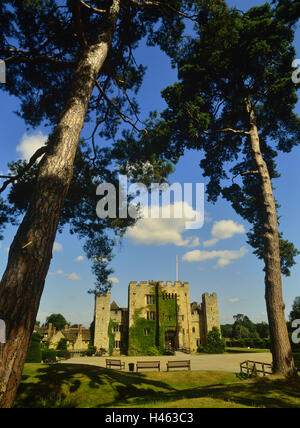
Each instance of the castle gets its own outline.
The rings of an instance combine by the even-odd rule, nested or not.
[[[179,281],[166,283],[150,281],[151,282],[130,282],[128,292],[128,308],[119,308],[115,302],[111,302],[111,293],[95,296],[95,309],[94,320],[95,324],[94,337],[94,345],[98,351],[101,347],[112,355],[118,355],[122,354],[135,355],[141,354],[155,355],[155,352],[164,352],[168,350],[186,350],[190,352],[196,352],[199,346],[207,344],[207,334],[214,327],[220,328],[220,323],[217,296],[216,294],[203,294],[201,306],[196,302],[190,302],[190,296],[189,283]]]

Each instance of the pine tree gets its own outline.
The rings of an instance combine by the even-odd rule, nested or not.
[[[277,17],[276,10],[268,3],[260,7],[255,7],[244,13],[235,9],[229,9],[224,0],[204,1],[197,29],[198,37],[189,39],[173,60],[178,68],[179,82],[163,91],[163,95],[168,105],[151,132],[151,145],[159,155],[175,161],[183,155],[186,148],[202,151],[201,167],[204,175],[210,179],[207,189],[209,200],[215,202],[220,195],[230,201],[235,211],[252,224],[252,230],[248,236],[250,244],[254,247],[256,255],[264,260],[265,282],[265,293],[272,346],[274,370],[287,375],[296,374],[285,320],[281,273],[288,275],[299,253],[293,244],[283,239],[278,230],[277,204],[273,192],[272,181],[279,176],[276,167],[276,157],[279,151],[290,152],[300,141],[300,121],[294,112],[299,87],[293,83],[291,65],[295,57],[293,28]],[[229,172],[227,166],[230,162],[231,167]]]
[[[29,179],[29,198],[25,205],[26,213],[10,248],[8,263],[0,284],[0,318],[6,321],[8,338],[4,351],[4,357],[0,363],[0,407],[11,407],[19,384],[28,347],[51,258],[55,236],[58,229],[66,198],[70,198],[68,206],[71,210],[75,205],[74,193],[70,193],[74,164],[78,152],[80,136],[85,120],[95,120],[95,128],[81,161],[87,173],[87,156],[91,164],[105,162],[99,152],[104,152],[95,146],[95,136],[110,137],[115,135],[121,120],[132,125],[137,132],[142,132],[138,118],[139,109],[134,98],[128,98],[139,89],[144,73],[144,66],[135,64],[134,51],[145,36],[149,45],[158,45],[169,54],[173,54],[183,29],[182,18],[187,17],[186,6],[192,11],[191,2],[178,0],[167,1],[107,0],[67,0],[63,1],[45,0],[3,0],[0,5],[0,57],[6,60],[7,72],[7,84],[1,86],[21,101],[20,115],[28,125],[34,127],[46,122],[52,129],[46,146],[38,150],[26,165],[13,177],[0,177],[5,180],[1,188],[2,193],[10,184],[21,181],[38,162],[35,179]],[[99,241],[89,240],[87,251],[90,258],[104,259],[106,253],[110,253],[109,244],[102,239],[103,227],[98,226]],[[65,209],[64,214],[72,218],[74,231],[81,236],[85,235],[84,221],[91,223],[90,210],[77,217]],[[107,275],[106,266],[96,262],[94,269],[97,276],[105,282]],[[98,175],[104,175],[101,167]]]

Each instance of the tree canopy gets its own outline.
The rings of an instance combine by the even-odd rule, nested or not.
[[[292,310],[289,316],[290,322],[293,322],[295,320],[300,320],[300,296],[298,297],[296,297],[293,303]]]
[[[98,219],[95,214],[96,198],[96,186],[104,181],[118,186],[118,170],[116,163],[120,148],[105,147],[105,140],[114,141],[122,128],[130,137],[133,133],[146,134],[148,123],[140,119],[140,108],[135,97],[143,81],[145,66],[137,63],[134,54],[141,42],[149,46],[158,46],[169,55],[173,56],[184,29],[184,18],[196,19],[193,2],[184,0],[140,2],[133,0],[122,0],[119,19],[108,56],[95,83],[95,89],[90,100],[85,120],[93,127],[90,138],[81,141],[76,157],[72,182],[59,220],[59,232],[69,223],[71,233],[76,233],[84,242],[84,248],[96,277],[96,290],[106,292],[112,285],[107,279],[112,272],[109,265],[113,256],[113,248],[116,242],[114,235],[121,237],[127,227],[133,224],[132,219]],[[108,25],[106,12],[111,4],[110,0],[84,2],[79,0],[53,1],[46,0],[22,1],[2,1],[0,7],[0,57],[4,59],[7,67],[7,84],[0,87],[20,100],[19,114],[28,126],[35,128],[42,124],[48,126],[50,137],[45,148],[40,149],[29,161],[12,162],[9,166],[11,171],[9,177],[1,176],[4,181],[0,193],[6,190],[10,184],[7,201],[0,197],[0,240],[3,229],[8,222],[17,224],[18,218],[27,211],[37,177],[39,160],[52,143],[51,132],[58,124],[61,113],[66,107],[71,83],[74,78],[78,61],[88,47],[94,44],[98,36],[97,28],[103,30]],[[147,170],[145,181],[151,182],[151,176],[163,181],[171,170],[171,165],[151,156],[151,171]]]
[[[202,13],[196,31],[198,36],[191,38],[184,44],[174,60],[177,64],[179,81],[163,91],[163,96],[167,103],[168,107],[157,121],[150,140],[152,145],[158,154],[175,162],[183,155],[186,148],[200,150],[203,156],[200,165],[204,176],[210,179],[207,189],[209,201],[215,202],[221,196],[228,200],[236,212],[253,226],[248,235],[248,241],[259,258],[264,258],[263,231],[265,215],[259,189],[259,179],[247,141],[249,124],[245,103],[245,99],[250,99],[254,108],[260,135],[261,151],[268,168],[271,180],[279,177],[276,161],[279,152],[290,152],[300,141],[300,120],[294,112],[298,99],[297,92],[300,86],[293,83],[291,77],[292,72],[291,65],[295,58],[294,37],[294,30],[284,22],[277,19],[275,10],[268,3],[260,7],[253,7],[245,13],[229,8],[223,0],[210,3],[210,13]],[[295,264],[295,258],[299,253],[292,243],[284,239],[280,233],[281,270],[283,274],[289,276],[291,267]],[[149,144],[143,135],[142,144]]]
[[[58,331],[63,330],[66,325],[68,324],[65,318],[62,314],[51,314],[46,320],[46,325],[48,325],[51,323],[54,328],[55,326]]]

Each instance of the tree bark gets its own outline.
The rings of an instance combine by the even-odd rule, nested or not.
[[[270,331],[273,360],[274,372],[283,374],[289,376],[296,376],[297,372],[294,361],[284,312],[285,308],[282,292],[282,285],[278,223],[276,205],[270,176],[267,165],[262,156],[255,112],[250,100],[246,100],[247,111],[249,115],[250,127],[250,134],[249,138],[252,157],[258,172],[259,181],[264,210],[264,218],[262,218],[264,229],[264,251],[265,273],[265,295]]]
[[[6,322],[7,339],[4,349],[3,358],[0,362],[0,408],[10,408],[13,404],[20,381],[44,286],[49,267],[60,214],[72,177],[74,161],[89,102],[96,80],[109,52],[120,10],[120,0],[113,0],[110,9],[106,15],[106,24],[94,44],[85,49],[79,62],[72,82],[69,96],[57,126],[50,138],[47,152],[41,161],[35,190],[28,210],[10,248],[7,267],[0,283],[0,318]]]

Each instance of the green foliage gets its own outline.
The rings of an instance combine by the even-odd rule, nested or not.
[[[234,347],[245,346],[247,347],[250,346],[252,347],[253,343],[257,343],[257,348],[264,347],[260,339],[266,340],[269,344],[270,332],[269,326],[267,323],[263,322],[255,324],[246,316],[242,314],[238,314],[233,317],[235,322],[232,324],[221,325],[222,336],[227,339],[233,339],[229,341],[233,343],[237,343],[230,346]],[[237,344],[241,342],[241,345]]]
[[[86,353],[87,356],[92,356],[96,354],[97,350],[97,348],[90,343],[88,347],[88,349]]]
[[[291,322],[298,319],[299,321],[300,319],[300,296],[298,297],[296,297],[293,303],[292,310],[290,313],[289,318]]]
[[[56,349],[59,351],[67,351],[68,348],[67,343],[67,339],[65,338],[61,338],[59,342]]]
[[[246,338],[258,338],[258,335],[255,324],[246,316],[242,314],[237,314],[239,315],[234,316],[235,323],[233,325],[233,329],[232,334],[233,338],[239,339]]]
[[[111,319],[110,320],[108,330],[109,343],[109,347],[108,351],[110,356],[113,355],[114,347],[115,338],[114,329],[118,324]]]
[[[63,330],[66,325],[68,324],[66,320],[63,315],[59,314],[53,314],[46,318],[46,325],[50,324],[51,323],[54,328],[55,326],[58,331]]]
[[[255,326],[258,334],[261,339],[265,339],[270,337],[270,329],[268,324],[264,322],[260,323],[257,323]]]
[[[223,354],[225,351],[225,341],[222,339],[221,334],[218,328],[217,327],[213,327],[213,328],[209,333],[208,331],[207,339],[207,343],[206,345],[199,348],[199,352],[202,352],[210,354]]]
[[[292,83],[291,74],[291,65],[296,56],[293,44],[295,35],[293,28],[277,18],[275,9],[267,3],[260,7],[253,7],[244,13],[234,8],[228,8],[224,0],[204,0],[199,2],[201,12],[198,26],[196,28],[197,36],[189,38],[178,52],[174,59],[178,69],[179,82],[165,89],[162,93],[168,107],[157,121],[150,134],[149,141],[156,148],[159,155],[175,162],[182,156],[187,148],[201,151],[201,166],[204,177],[210,178],[206,188],[209,200],[214,203],[221,196],[229,201],[235,211],[251,224],[252,228],[248,235],[248,241],[259,258],[264,258],[264,241],[266,212],[262,199],[258,174],[250,172],[257,170],[251,151],[247,133],[251,127],[245,101],[249,99],[256,115],[262,155],[267,165],[272,180],[279,177],[276,160],[279,151],[289,152],[300,143],[300,120],[294,111],[298,100],[297,91],[300,85]],[[281,267],[283,275],[290,275],[290,269],[295,263],[295,258],[299,253],[293,244],[283,239],[280,234]]]
[[[41,337],[38,333],[33,333],[30,345],[28,350],[26,359],[26,363],[40,363],[42,360],[42,354],[41,347],[40,343]]]
[[[57,355],[57,351],[53,349],[44,349],[42,352],[42,361],[45,362],[55,362],[56,360]]]
[[[116,183],[118,176],[115,159],[121,157],[124,162],[120,169],[126,164],[130,166],[131,158],[139,153],[120,150],[118,143],[113,150],[103,147],[103,139],[114,140],[122,125],[127,136],[134,132],[141,133],[147,124],[139,118],[140,110],[136,97],[142,83],[146,67],[136,62],[134,52],[144,42],[148,46],[157,46],[173,57],[184,29],[183,16],[175,10],[193,12],[194,6],[190,0],[160,0],[161,7],[151,6],[137,7],[124,1],[120,2],[121,9],[110,50],[104,65],[97,77],[107,96],[95,91],[91,97],[84,122],[93,122],[94,134],[82,143],[77,154],[72,182],[60,220],[59,232],[67,225],[71,225],[71,233],[75,233],[85,241],[84,249],[92,265],[92,270],[96,278],[96,292],[107,292],[112,285],[107,279],[113,271],[109,267],[115,242],[111,237],[111,230],[118,236],[122,235],[126,227],[132,225],[132,219],[117,218],[100,221],[95,220],[96,186],[103,182]],[[19,114],[29,126],[35,128],[41,124],[50,127],[48,146],[52,144],[54,132],[62,112],[65,108],[78,63],[84,55],[77,25],[78,19],[74,1],[23,0],[19,1],[5,0],[0,3],[0,57],[5,59],[9,77],[6,85],[1,85],[1,89],[18,98],[20,102]],[[26,211],[35,188],[37,169],[35,164],[11,187],[8,204],[0,198],[0,237],[5,224],[13,222]],[[97,44],[101,37],[107,37],[107,28],[112,25],[107,14],[96,13],[83,2],[79,2],[82,30],[89,46]],[[144,158],[140,158],[139,165],[143,180],[147,183],[163,179],[172,169],[172,164],[154,156],[151,172],[143,170]],[[11,163],[10,172],[21,173],[28,164],[25,160]],[[112,2],[104,1],[101,7],[109,8]],[[92,6],[99,7],[98,2],[93,1]]]
[[[270,349],[270,338],[260,339],[262,338],[246,338],[242,339],[237,339],[227,340],[226,343],[226,347],[235,348],[243,348],[264,349]]]
[[[178,329],[178,321],[177,319],[178,307],[176,299],[167,299],[163,298],[163,288],[157,284],[150,288],[149,286],[149,295],[153,295],[155,299],[155,303],[147,306],[147,310],[151,312],[155,312],[156,316],[155,320],[148,320],[140,316],[141,310],[143,309],[136,310],[134,318],[134,324],[129,331],[129,355],[153,355],[153,352],[158,352],[158,354],[154,353],[154,355],[163,355],[165,352],[165,342],[166,332],[170,331],[174,332],[175,339],[177,339]]]
[[[300,1],[298,0],[273,0],[273,3],[276,3],[276,13],[278,18],[285,21],[286,22],[292,24],[294,24],[299,20],[300,16]]]
[[[225,324],[227,325],[221,325],[221,331],[222,337],[227,338],[232,338],[233,336],[233,325],[229,324]]]
[[[71,353],[67,350],[57,350],[57,354],[56,354],[58,358],[63,359],[69,359],[71,357]]]
[[[128,355],[150,355],[153,351],[154,348],[158,349],[156,345],[157,345],[157,328],[155,320],[148,320],[139,316],[140,311],[137,310],[134,317],[134,324],[129,330],[129,348]],[[148,334],[146,336],[145,331],[147,330]]]

